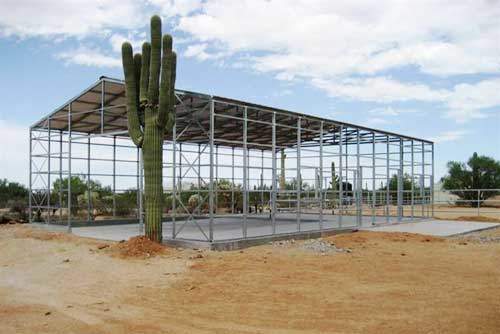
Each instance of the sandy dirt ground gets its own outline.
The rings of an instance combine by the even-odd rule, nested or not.
[[[304,242],[280,242],[233,252],[219,252],[167,249],[153,256],[123,253],[119,244],[106,244],[86,239],[34,230],[26,225],[0,226],[0,333],[347,333],[500,333],[500,228],[451,239],[396,233],[359,232]]]

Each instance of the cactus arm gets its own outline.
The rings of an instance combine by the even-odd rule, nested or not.
[[[135,76],[135,67],[131,43],[125,42],[122,46],[122,59],[125,79],[127,108],[128,128],[129,134],[136,146],[141,147],[143,140],[143,134],[140,125],[138,110],[137,83]]]
[[[158,102],[159,91],[159,87],[161,55],[161,19],[156,15],[151,18],[151,46],[150,69],[150,73],[148,95],[148,101],[151,106],[155,106]]]
[[[150,62],[151,46],[149,42],[145,42],[142,46],[142,62],[141,66],[140,85],[140,91],[139,100],[142,107],[144,108],[144,104],[147,104],[148,97],[149,75]]]
[[[176,74],[177,56],[175,52],[173,52],[172,64],[172,68],[171,91],[171,98],[170,111],[168,119],[166,126],[169,132],[171,132],[171,130],[175,122],[175,107],[176,103],[175,88]]]
[[[141,75],[142,59],[142,55],[138,53],[134,55],[135,76],[136,84],[136,91],[137,97],[140,97],[140,83]],[[139,120],[141,127],[144,127],[144,109],[141,105],[139,101],[141,100],[139,98],[137,101],[137,106],[138,110]]]
[[[175,72],[174,63],[175,54],[172,51],[172,39],[170,35],[163,35],[163,51],[161,73],[161,78],[159,96],[159,105],[157,117],[157,125],[163,128],[171,117],[170,115],[173,111],[172,104],[174,101],[172,100],[173,94],[172,94],[174,83],[171,79],[175,79],[171,72]]]

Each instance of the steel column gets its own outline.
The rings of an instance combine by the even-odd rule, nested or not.
[[[33,160],[32,151],[32,130],[30,127],[29,134],[29,196],[28,200],[29,208],[29,222],[31,223],[33,222],[32,211],[32,204],[33,206],[32,199],[33,194],[32,191],[32,165],[33,163],[32,158]],[[60,189],[62,188],[62,184],[61,182]]]
[[[263,212],[264,206],[264,166],[264,150],[261,150],[261,170],[260,189],[260,202],[261,202],[260,204],[262,212]]]
[[[411,219],[413,222],[414,218],[414,190],[415,192],[414,185],[414,142],[415,141],[411,140],[411,200]]]
[[[87,143],[87,198],[88,196],[87,203],[87,220],[89,223],[92,219],[93,221],[91,212],[92,208],[92,199],[91,182],[90,177],[91,171],[90,173],[91,167],[90,168],[91,161],[90,153],[91,149],[91,143],[90,134],[88,134]]]
[[[425,149],[424,142],[421,143],[421,147],[422,153],[421,151],[422,159],[422,167],[421,165],[422,181],[421,190],[422,198],[421,202],[422,206],[422,217],[425,217]]]
[[[356,213],[357,227],[362,225],[361,219],[362,219],[362,182],[362,172],[360,164],[360,132],[358,128],[356,131],[356,172],[357,178],[355,182],[356,192]]]
[[[301,117],[298,117],[297,122],[297,145],[296,170],[297,196],[296,211],[297,227],[297,231],[301,231]]]
[[[339,221],[339,227],[342,227],[343,207],[343,133],[344,129],[342,124],[340,127],[339,140]],[[336,190],[331,189],[334,191]]]
[[[113,204],[112,213],[113,219],[116,218],[116,136],[113,136],[113,183],[113,189],[112,206]]]
[[[430,183],[431,199],[431,216],[434,217],[434,143],[432,143],[431,146],[431,151],[432,149],[431,155],[432,153],[431,160],[431,164],[432,162],[431,169],[431,179]]]
[[[176,167],[177,153],[177,142],[176,123],[175,121],[172,130],[172,167],[173,165],[172,173],[173,171],[172,178],[172,219],[171,217],[172,223],[172,239],[176,239],[176,213],[177,191],[177,179],[176,175],[177,171],[176,172],[177,166]],[[213,127],[210,125],[211,129]]]
[[[390,146],[389,137],[390,136],[386,135],[386,150],[387,154],[386,159],[386,223],[389,223],[390,211],[390,179],[391,181],[390,172]]]
[[[399,140],[399,170],[398,174],[397,191],[397,203],[398,221],[399,223],[402,219],[403,213],[403,195],[404,187],[403,182],[404,160],[404,153],[403,140],[401,137]]]
[[[210,135],[209,141],[210,143],[209,152],[210,156],[209,161],[210,159],[209,188],[209,237],[210,241],[213,241],[213,233],[214,211],[214,152],[214,129],[215,125],[214,121],[214,103],[213,98],[210,102],[210,123],[209,121],[210,127],[209,131]]]
[[[144,169],[143,160],[143,154],[142,149],[138,149],[139,155],[139,187],[138,191],[139,197],[139,229],[140,233],[143,233],[145,229],[144,230],[144,225],[143,194],[143,173]]]
[[[271,214],[272,230],[272,234],[276,234],[276,212],[277,206],[276,208],[277,192],[277,181],[276,146],[276,112],[273,112],[272,117],[272,182],[271,205]]]
[[[219,147],[217,144],[215,147],[215,180],[214,189],[215,195],[214,193],[215,207],[215,214],[217,214],[218,208],[218,184],[219,178],[218,179],[219,160],[218,162],[219,155],[218,150],[219,152]]]
[[[105,95],[105,80],[102,79],[101,82],[101,101],[100,116],[101,130],[101,134],[104,133],[104,113]]]
[[[248,205],[247,201],[248,201],[247,189],[248,181],[248,174],[247,176],[248,170],[247,171],[248,164],[247,135],[247,108],[245,105],[243,115],[244,120],[243,127],[243,227],[242,225],[243,233],[243,238],[247,238],[247,223]]]
[[[231,181],[232,179],[231,186],[231,213],[234,214],[234,205],[235,207],[234,200],[234,194],[235,196],[234,190],[235,186],[234,167],[234,146],[230,149],[232,150],[231,157]]]
[[[59,219],[62,223],[62,218],[63,188],[62,190],[63,179],[62,174],[64,173],[62,172],[63,166],[63,159],[62,155],[63,149],[63,133],[61,129],[59,137],[59,189]],[[31,164],[31,159],[30,161],[30,166]]]
[[[319,203],[320,205],[319,210],[320,208],[319,217],[319,227],[321,231],[323,228],[323,202],[324,198],[323,193],[323,133],[324,123],[325,122],[321,121],[320,126],[320,136],[319,157]],[[333,185],[333,181],[332,179],[332,183]]]
[[[49,115],[48,120],[48,144],[47,149],[48,153],[47,164],[48,171],[47,176],[47,224],[50,224],[51,218],[51,186],[51,135],[52,137],[51,128],[51,119]]]
[[[71,102],[68,106],[68,183],[68,196],[67,194],[68,200],[68,220],[67,224],[68,232],[71,232],[72,217],[71,210],[72,203],[71,202],[71,186],[72,172],[71,168],[72,150],[72,131],[71,127],[72,119],[72,106]]]
[[[372,199],[371,203],[372,207],[371,213],[372,215],[372,225],[375,225],[376,203],[376,153],[375,136],[375,132],[372,132]]]

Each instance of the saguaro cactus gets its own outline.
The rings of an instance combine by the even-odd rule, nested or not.
[[[151,19],[151,43],[145,42],[142,46],[142,54],[133,54],[132,44],[125,42],[122,46],[122,60],[125,78],[127,103],[128,132],[135,145],[142,149],[144,165],[145,191],[145,234],[150,240],[161,242],[162,238],[162,217],[163,195],[162,178],[163,156],[163,140],[166,132],[171,132],[174,124],[175,115],[174,110],[175,103],[174,88],[176,76],[176,54],[172,50],[172,37],[167,34],[162,37],[160,17],[154,15]]]

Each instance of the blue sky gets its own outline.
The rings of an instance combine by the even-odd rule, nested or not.
[[[113,0],[104,2],[96,0],[63,2],[19,0],[0,4],[0,88],[3,105],[0,112],[0,131],[7,135],[8,143],[0,146],[1,161],[0,176],[27,184],[27,129],[29,125],[95,81],[100,75],[122,78],[119,48],[124,39],[131,40],[136,48],[148,37],[148,17],[156,12],[163,17],[164,31],[172,32],[178,57],[177,88],[210,93],[321,116],[428,139],[436,141],[436,176],[442,177],[448,160],[466,160],[474,151],[500,159],[500,12],[499,1],[440,1],[424,2],[382,1],[353,1],[346,4],[329,1],[243,1],[151,0],[147,1]]]

